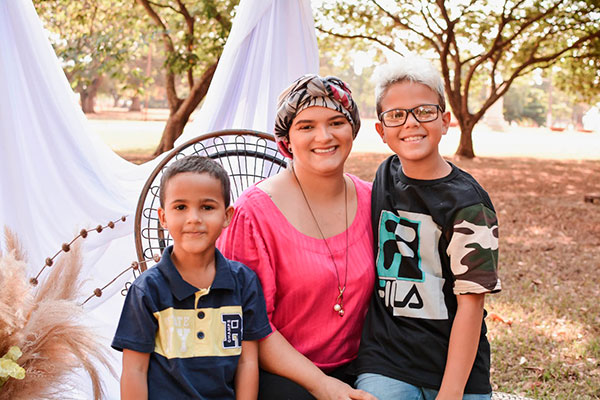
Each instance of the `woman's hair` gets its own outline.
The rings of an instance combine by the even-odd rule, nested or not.
[[[438,101],[443,113],[446,108],[445,99],[444,84],[440,75],[431,62],[419,56],[406,56],[399,60],[382,65],[375,69],[372,79],[375,84],[376,112],[378,117],[383,111],[381,105],[382,99],[390,87],[395,84],[407,81],[422,84],[430,88],[438,97]]]
[[[352,98],[351,91],[343,81],[333,76],[323,77],[313,74],[309,74],[301,77],[281,93],[278,99],[278,106],[274,131],[280,151],[287,157],[293,158],[282,141],[288,139],[289,130],[296,115],[308,107],[317,106],[329,108],[342,113],[352,126],[354,138],[360,128],[360,118],[358,108],[355,102]]]
[[[207,157],[195,156],[187,156],[174,162],[168,166],[161,176],[159,192],[159,199],[161,208],[164,208],[164,203],[166,195],[166,189],[169,181],[177,174],[191,172],[201,174],[205,173],[220,181],[222,189],[225,207],[229,207],[231,195],[229,176],[223,167],[217,162]]]

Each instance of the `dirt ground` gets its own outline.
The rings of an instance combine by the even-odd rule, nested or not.
[[[472,160],[449,159],[474,176],[489,193],[498,215],[500,228],[499,269],[503,290],[486,298],[488,336],[492,346],[492,383],[495,391],[514,393],[536,399],[600,399],[600,276],[600,160],[544,160],[529,158],[478,157]],[[372,180],[378,165],[389,155],[378,153],[353,153],[346,164],[347,171],[366,180]],[[149,157],[134,152],[129,158],[142,162]],[[583,201],[587,195],[598,195],[595,202]]]

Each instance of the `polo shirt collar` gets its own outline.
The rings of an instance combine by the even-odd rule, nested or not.
[[[156,266],[165,277],[174,296],[180,301],[196,293],[200,290],[184,280],[173,263],[171,257],[173,246],[169,246],[164,251],[160,261]],[[232,273],[229,267],[227,259],[215,247],[215,262],[216,272],[215,277],[210,289],[229,289],[233,290],[235,288]]]

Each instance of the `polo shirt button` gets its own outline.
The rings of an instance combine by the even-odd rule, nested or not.
[[[197,333],[197,337],[200,339],[203,339],[205,335],[204,336],[204,332],[201,331]]]
[[[205,317],[205,313],[203,311],[199,311],[198,313],[198,317],[199,319],[203,319]]]

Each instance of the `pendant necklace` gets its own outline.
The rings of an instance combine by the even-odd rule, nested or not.
[[[292,163],[291,169],[299,188],[300,188],[302,195],[320,234],[321,238],[324,242],[328,251],[333,264],[335,268],[339,293],[336,299],[336,302],[332,309],[341,317],[343,317],[345,313],[343,306],[343,296],[346,289],[348,264],[348,227],[347,204],[347,185],[344,177],[344,193],[345,215],[345,237],[346,243],[345,266],[344,280],[343,287],[340,281],[339,271],[332,252],[326,239],[325,238],[305,193],[295,172],[294,167]]]

